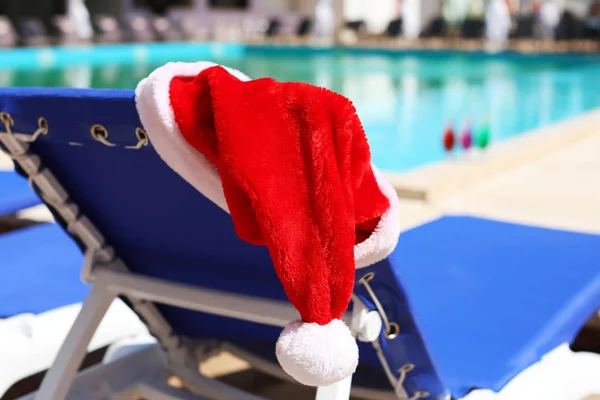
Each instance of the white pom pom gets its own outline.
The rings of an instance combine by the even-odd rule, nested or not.
[[[320,325],[316,323],[305,323],[298,321],[288,324],[281,333],[276,346],[276,354],[279,362],[285,372],[304,385],[313,386],[326,386],[342,380],[352,375],[355,371],[358,364],[358,349],[356,341],[343,321],[335,319],[326,325]]]

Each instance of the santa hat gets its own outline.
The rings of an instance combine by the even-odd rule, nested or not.
[[[252,80],[238,71],[207,62],[194,63],[169,63],[156,70],[139,84],[136,90],[136,100],[139,116],[154,148],[166,163],[201,193],[231,215],[238,236],[247,242],[267,246],[278,276],[290,301],[300,313],[301,320],[292,322],[285,327],[276,345],[277,358],[284,370],[302,384],[314,386],[328,385],[350,376],[358,365],[358,348],[350,330],[341,319],[349,304],[355,283],[355,269],[370,265],[387,257],[396,245],[399,233],[396,193],[371,163],[370,152],[362,126],[350,101],[334,92],[303,83],[283,83],[267,78]]]

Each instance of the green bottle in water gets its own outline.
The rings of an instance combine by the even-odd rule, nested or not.
[[[490,144],[490,129],[489,125],[487,121],[484,121],[479,128],[476,135],[476,143],[479,148],[484,149]]]

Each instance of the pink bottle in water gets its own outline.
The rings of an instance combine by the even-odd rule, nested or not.
[[[473,138],[472,131],[469,121],[468,123],[468,120],[463,131],[461,135],[461,142],[462,146],[465,151],[469,150],[472,145]]]

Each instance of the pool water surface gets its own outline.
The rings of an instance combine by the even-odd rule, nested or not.
[[[475,131],[484,121],[489,121],[492,143],[573,116],[600,106],[600,58],[577,56],[476,56],[463,53],[425,54],[355,54],[339,51],[294,54],[290,52],[278,53],[255,50],[232,56],[211,56],[209,60],[241,70],[253,78],[269,76],[285,81],[302,81],[326,87],[343,94],[352,100],[364,125],[372,150],[373,160],[382,170],[398,172],[443,159],[442,133],[447,123],[452,123],[458,133],[468,123]],[[57,67],[13,68],[0,67],[0,86],[63,86],[109,88],[132,88],[152,70],[170,60],[136,62],[132,64],[115,63],[108,58],[102,65],[81,63]],[[203,59],[188,53],[183,57],[172,58],[186,61]]]

